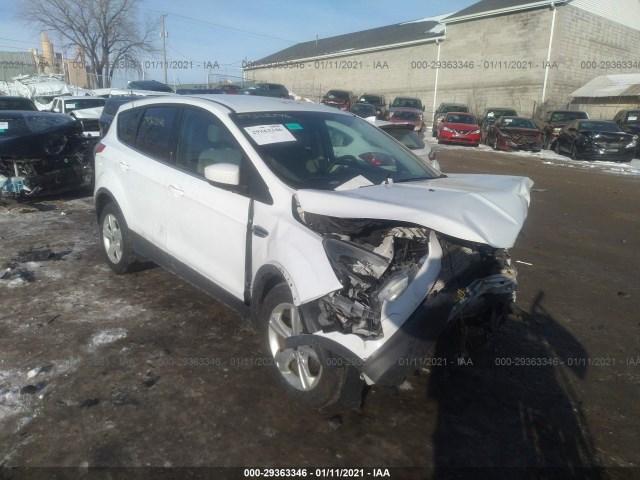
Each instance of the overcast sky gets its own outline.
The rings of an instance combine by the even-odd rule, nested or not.
[[[405,0],[401,2],[390,0],[318,0],[312,1],[290,0],[199,0],[142,0],[140,7],[141,15],[154,17],[166,12],[167,60],[189,62],[189,68],[168,72],[169,84],[175,80],[182,83],[205,83],[210,67],[218,64],[219,68],[210,72],[214,74],[238,75],[243,60],[256,60],[300,42],[347,33],[453,12],[465,8],[479,0]],[[0,51],[24,51],[35,46],[40,49],[39,32],[18,20],[15,13],[19,0],[3,0],[0,10]],[[162,69],[152,67],[162,61],[162,54],[147,60],[146,78],[163,79]],[[64,43],[60,38],[50,36],[58,52]],[[162,41],[158,33],[158,47]]]

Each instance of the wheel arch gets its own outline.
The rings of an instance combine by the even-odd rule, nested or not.
[[[280,284],[289,284],[283,272],[275,266],[270,264],[261,266],[255,275],[252,287],[251,304],[250,303],[251,321],[257,323],[258,318],[261,307],[268,293],[275,287]],[[288,288],[292,288],[291,284]]]
[[[111,192],[104,188],[99,188],[96,192],[94,196],[94,201],[96,212],[96,221],[99,222],[103,210],[107,204],[112,203],[122,212],[120,206]]]

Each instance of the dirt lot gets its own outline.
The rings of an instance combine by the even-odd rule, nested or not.
[[[450,479],[468,470],[449,470],[458,467],[501,467],[483,472],[515,479],[530,467],[561,467],[561,478],[628,478],[639,475],[640,361],[640,178],[568,168],[526,157],[460,148],[442,148],[438,157],[445,172],[484,172],[526,175],[535,181],[530,215],[512,256],[520,273],[519,303],[523,318],[509,322],[484,346],[470,336],[470,357],[458,365],[459,336],[443,335],[431,354],[396,394],[373,387],[360,413],[336,406],[324,411],[307,411],[289,399],[271,378],[255,330],[231,310],[157,267],[124,276],[114,276],[101,259],[91,197],[78,195],[0,206],[0,276],[9,267],[0,283],[0,466],[112,467],[245,466],[318,467],[422,467],[411,475]],[[534,470],[532,475],[553,476],[556,470]],[[408,478],[409,471],[391,471],[392,478]]]

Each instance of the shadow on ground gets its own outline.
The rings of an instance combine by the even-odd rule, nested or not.
[[[586,358],[587,353],[583,347],[543,306],[544,292],[540,291],[530,307],[530,313],[522,312],[518,319],[509,321],[495,334],[489,345],[471,345],[466,366],[457,362],[433,369],[428,388],[429,396],[438,402],[438,417],[434,434],[434,479],[458,478],[468,470],[494,478],[602,478],[602,472],[596,467],[595,450],[581,406],[570,384],[570,379],[585,379],[586,365],[568,359]],[[449,331],[442,335],[436,347],[435,358],[457,358],[462,337],[461,332]]]

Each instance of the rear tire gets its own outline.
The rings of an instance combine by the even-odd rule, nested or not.
[[[308,332],[300,311],[293,303],[291,292],[287,284],[282,283],[276,286],[267,294],[260,308],[258,321],[264,349],[273,359],[271,371],[291,395],[312,408],[321,408],[339,401],[345,378],[346,368],[335,367],[343,362],[336,362],[329,352],[319,347],[307,345],[294,348],[284,348],[283,343],[287,337]]]
[[[130,271],[135,261],[128,228],[124,217],[120,211],[113,203],[109,203],[103,209],[100,216],[100,232],[105,260],[111,269],[118,274],[122,274]]]

